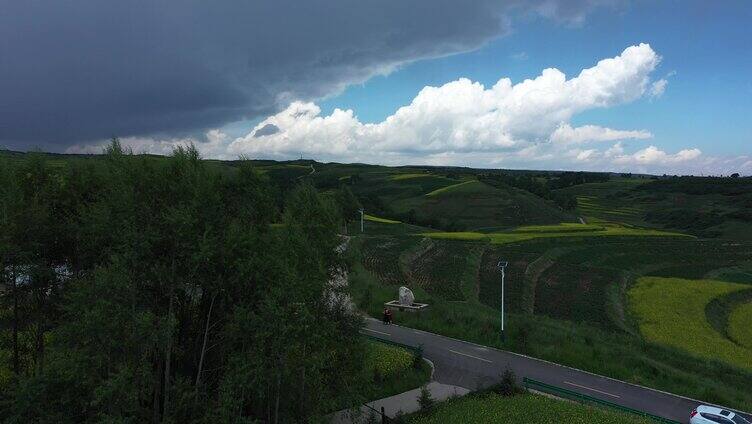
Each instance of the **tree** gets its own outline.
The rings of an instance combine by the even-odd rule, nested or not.
[[[340,210],[345,223],[345,226],[355,218],[362,206],[356,197],[347,185],[341,185],[337,192],[336,201]]]
[[[0,159],[0,281],[5,287],[2,298],[3,302],[3,307],[12,310],[9,317],[12,336],[11,342],[12,360],[11,368],[16,376],[20,373],[20,356],[18,335],[19,331],[19,300],[20,294],[16,276],[17,268],[16,253],[17,247],[15,242],[18,231],[15,225],[19,218],[21,205],[19,189],[12,175],[12,168],[8,160]]]
[[[332,303],[332,292],[338,290],[330,284],[334,272],[342,263],[336,248],[340,242],[336,234],[336,224],[339,219],[335,206],[318,195],[311,185],[305,184],[293,190],[285,205],[284,230],[270,250],[278,253],[273,261],[269,261],[264,275],[274,282],[262,296],[258,311],[237,308],[232,321],[230,338],[235,341],[237,349],[230,362],[231,369],[221,388],[223,417],[235,416],[249,405],[261,405],[269,422],[305,421],[312,416],[328,411],[341,396],[353,391],[364,352],[357,331],[361,324],[360,318],[342,304]],[[253,387],[255,392],[246,392],[245,387]]]
[[[281,215],[282,226],[270,226],[281,218],[270,184],[245,160],[229,173],[206,165],[193,146],[177,148],[169,159],[134,155],[114,139],[103,157],[84,161],[66,161],[50,167],[42,157],[30,157],[16,166],[0,168],[0,275],[9,290],[2,291],[2,307],[19,335],[12,366],[19,370],[17,380],[0,388],[0,421],[19,422],[121,421],[156,422],[227,421],[304,422],[328,412],[355,394],[360,381],[364,347],[359,331],[363,322],[340,297],[346,287],[330,284],[334,275],[348,265],[338,250],[341,205],[321,195],[307,182],[290,190]]]

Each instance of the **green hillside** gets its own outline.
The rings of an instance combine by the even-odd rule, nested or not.
[[[752,236],[752,215],[749,211],[752,206],[752,178],[686,177],[673,177],[659,178],[654,179],[642,178],[614,178],[606,182],[583,184],[561,189],[557,192],[575,197],[577,201],[577,212],[588,220],[605,220],[684,231],[699,236],[749,240]]]
[[[376,173],[362,176],[362,183],[355,183],[350,186],[367,208],[374,209],[382,214],[408,222],[439,229],[462,230],[478,230],[515,227],[521,225],[554,224],[562,222],[575,222],[574,216],[562,210],[556,205],[529,192],[511,187],[496,188],[468,176],[451,178],[439,175],[426,175],[410,178],[399,178],[387,173]]]
[[[419,301],[431,304],[422,314],[395,314],[398,323],[482,344],[502,348],[702,400],[752,411],[752,374],[738,355],[718,355],[681,342],[676,327],[647,325],[652,315],[672,317],[678,307],[658,310],[664,295],[675,293],[672,305],[682,305],[700,292],[686,289],[712,281],[740,288],[734,293],[709,291],[693,303],[693,321],[687,321],[686,331],[702,331],[707,340],[722,340],[724,345],[748,345],[749,294],[752,289],[752,220],[747,210],[752,204],[752,179],[724,178],[625,176],[597,173],[488,170],[432,167],[392,167],[358,164],[321,163],[309,160],[282,161],[252,160],[251,165],[275,208],[268,211],[272,229],[284,228],[288,198],[302,182],[312,183],[325,200],[336,204],[343,214],[336,230],[351,235],[349,287],[360,310],[378,316],[385,302],[395,298],[399,286],[410,286]],[[45,154],[49,168],[63,170],[68,162],[82,163],[102,160],[101,156]],[[205,161],[205,166],[217,175],[232,179],[240,173],[241,161]],[[497,263],[508,261],[505,277],[505,305],[508,337],[500,341],[501,282]],[[653,281],[660,276],[676,282],[670,291],[655,287],[642,292],[639,281]],[[0,164],[21,162],[28,155],[0,151]],[[145,163],[169,160],[159,156],[142,156]],[[365,209],[362,232],[358,209]]]

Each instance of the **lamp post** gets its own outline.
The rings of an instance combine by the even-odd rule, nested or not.
[[[504,341],[504,287],[505,269],[509,263],[506,261],[499,261],[497,265],[501,272],[501,335],[500,333],[502,342]]]
[[[360,208],[362,209],[359,209],[360,215],[361,215],[360,219],[361,233],[365,232],[364,231],[364,209]]]

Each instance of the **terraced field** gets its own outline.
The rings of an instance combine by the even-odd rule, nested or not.
[[[582,238],[563,237],[536,239],[498,245],[481,242],[453,242],[485,249],[476,264],[468,263],[465,278],[476,265],[478,294],[460,302],[449,302],[439,293],[428,294],[418,285],[416,295],[432,304],[422,315],[398,314],[396,321],[401,324],[445,335],[518,352],[659,389],[743,409],[752,408],[752,394],[742,390],[752,384],[752,370],[746,371],[736,364],[689,352],[681,347],[660,342],[640,335],[640,326],[629,306],[627,292],[631,281],[644,275],[680,273],[689,278],[700,278],[711,272],[749,261],[752,254],[752,244],[678,237],[594,237],[584,244]],[[394,287],[385,287],[367,275],[359,275],[352,283],[359,306],[373,314],[379,314],[384,301],[394,299]],[[495,265],[502,259],[508,261],[505,296],[509,335],[504,343],[499,340],[500,275]],[[695,326],[695,322],[670,318],[673,322],[684,323],[683,336]],[[692,316],[707,317],[707,307],[699,306]],[[711,326],[720,339],[740,348]],[[720,388],[711,382],[721,379],[728,386]],[[686,308],[685,302],[680,300],[672,308]],[[660,302],[663,293],[652,295]],[[731,318],[722,318],[724,328]],[[736,324],[735,328],[743,330],[745,325]],[[749,318],[742,316],[736,320],[743,322]],[[739,284],[751,290],[752,284]],[[624,359],[619,361],[607,360],[615,357]]]
[[[581,238],[542,238],[521,242],[493,246],[485,251],[478,274],[480,301],[498,310],[500,303],[500,273],[495,267],[499,260],[509,261],[506,277],[506,306],[508,311],[542,314],[555,318],[588,323],[605,328],[615,328],[631,331],[625,308],[626,289],[629,281],[641,275],[674,275],[689,278],[703,278],[708,272],[720,267],[749,260],[752,256],[752,246],[677,237],[632,237],[594,238],[584,244]]]
[[[728,323],[728,332],[731,339],[740,345],[752,351],[752,302],[741,305],[733,310],[729,316]],[[752,362],[752,358],[748,359]]]
[[[403,174],[395,174],[390,176],[389,179],[393,181],[407,180],[408,179],[419,178],[432,177],[432,174],[426,173],[405,173]]]
[[[407,281],[407,277],[400,268],[400,256],[403,251],[419,242],[419,239],[412,237],[371,237],[364,240],[360,248],[362,261],[364,268],[376,275],[380,282],[386,285],[404,285]]]
[[[466,243],[408,237],[372,237],[365,240],[360,247],[363,267],[375,275],[382,284],[390,286],[406,285],[414,289],[419,288],[432,295],[438,296],[444,300],[455,301],[465,300],[469,297],[475,297],[470,286],[474,286],[474,280],[468,281],[466,274],[468,266],[474,255],[473,250],[477,247]]]
[[[652,209],[653,202],[646,199],[636,200],[639,194],[634,189],[650,181],[647,179],[633,178],[615,178],[607,182],[581,184],[558,190],[558,192],[574,196],[577,201],[577,212],[580,216],[584,216],[588,222],[595,220],[618,222],[644,226],[648,223],[643,219],[646,212]]]
[[[478,275],[479,293],[478,297],[481,302],[496,309],[500,309],[501,301],[501,275],[497,266],[500,261],[507,261],[508,265],[505,271],[505,304],[507,311],[519,313],[532,312],[532,307],[528,307],[531,301],[524,298],[527,293],[527,285],[529,281],[526,277],[526,272],[531,263],[541,256],[543,252],[529,251],[522,249],[511,249],[489,248],[483,254]]]
[[[546,270],[540,278],[536,286],[535,297],[535,313],[577,322],[587,322],[607,327],[613,325],[607,309],[607,298],[609,286],[619,283],[620,277],[618,271],[591,267],[579,264],[557,263]]]
[[[629,236],[640,237],[692,237],[687,235],[679,233],[632,227],[613,223],[606,223],[598,225],[567,223],[557,225],[541,226],[519,227],[511,231],[490,233],[470,232],[435,232],[422,234],[427,237],[460,240],[485,241],[495,244],[506,244],[541,238],[586,237],[625,237]]]
[[[465,277],[469,261],[472,255],[473,246],[466,243],[446,241],[439,241],[424,239],[419,247],[412,254],[407,256],[407,264],[409,281],[419,286],[427,292],[450,301],[456,301],[465,300],[475,293],[468,293],[471,289],[466,289],[466,281]]]
[[[730,243],[714,240],[701,240],[684,237],[648,237],[632,238],[598,238],[580,246],[563,257],[563,261],[586,264],[593,266],[625,271],[632,274],[658,276],[677,277],[697,279],[702,278],[714,270],[752,259],[752,243]]]
[[[748,289],[749,285],[709,280],[690,280],[674,278],[644,277],[637,280],[637,284],[629,291],[629,303],[630,309],[638,321],[640,332],[650,341],[680,349],[710,360],[719,360],[747,370],[752,370],[752,350],[736,344],[714,329],[705,313],[707,305],[715,298],[734,292]]]
[[[636,207],[624,206],[616,207],[610,206],[601,201],[595,196],[587,196],[583,195],[576,197],[578,210],[585,216],[603,217],[607,217],[613,220],[617,220],[627,218],[640,218],[644,211]]]

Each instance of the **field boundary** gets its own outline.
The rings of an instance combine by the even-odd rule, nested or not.
[[[469,180],[467,181],[459,182],[459,183],[451,185],[437,189],[425,194],[426,197],[434,197],[438,195],[455,189],[461,186],[467,185],[476,182],[480,182],[477,180]]]

